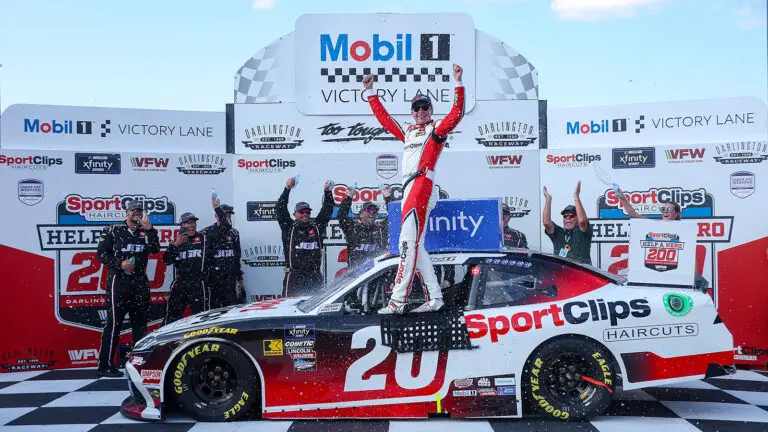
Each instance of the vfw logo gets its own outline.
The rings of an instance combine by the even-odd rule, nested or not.
[[[679,235],[672,233],[659,233],[649,232],[641,242],[641,246],[645,251],[645,267],[660,272],[678,269],[679,251],[683,251],[685,243],[680,241]]]

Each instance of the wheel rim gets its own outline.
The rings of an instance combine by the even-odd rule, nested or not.
[[[546,365],[541,375],[544,380],[542,387],[547,389],[554,399],[563,404],[579,403],[587,406],[598,390],[597,386],[581,379],[582,376],[598,380],[600,369],[588,359],[580,355],[572,353],[561,353]]]
[[[215,405],[223,403],[229,400],[233,395],[238,382],[237,374],[233,366],[227,361],[222,358],[214,357],[208,359],[199,367],[197,372],[194,377],[194,390],[197,396],[201,401],[211,405]]]

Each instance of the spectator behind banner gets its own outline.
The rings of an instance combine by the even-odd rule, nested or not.
[[[124,375],[112,361],[117,350],[122,324],[127,312],[129,316],[134,344],[146,336],[150,302],[149,282],[146,272],[149,254],[160,252],[160,247],[157,230],[153,227],[142,205],[136,201],[130,201],[126,203],[126,219],[122,224],[108,226],[104,228],[97,247],[97,259],[110,270],[106,283],[106,303],[107,315],[101,339],[97,371],[98,377],[120,377]]]
[[[354,219],[349,217],[349,213],[355,192],[355,188],[349,188],[347,195],[340,204],[338,212],[339,224],[345,236],[347,244],[348,264],[350,269],[359,265],[369,259],[385,253],[388,249],[389,227],[387,218],[376,220],[380,210],[375,202],[364,202],[358,214],[360,218]],[[385,187],[383,194],[386,206],[391,200],[391,189]]]
[[[241,268],[241,247],[239,233],[233,226],[232,218],[235,212],[232,206],[220,203],[217,197],[212,197],[212,203],[215,213],[216,223],[205,228],[201,232],[205,237],[206,246],[205,259],[205,281],[208,291],[210,310],[229,306],[245,302],[245,290],[243,282],[243,272]]]
[[[659,208],[662,221],[681,221],[681,208],[679,204],[674,202],[669,202],[667,203],[662,203]],[[645,216],[637,212],[633,205],[629,201],[619,187],[616,187],[615,191],[618,197],[625,209],[627,214],[630,218],[645,219],[650,219]],[[696,268],[697,270],[694,276],[694,286],[698,289],[704,291],[709,287],[709,283],[707,279],[702,276],[698,271],[699,266],[697,262]]]
[[[167,302],[166,315],[163,325],[169,324],[181,318],[187,305],[189,305],[193,315],[210,308],[209,299],[204,279],[203,256],[206,246],[206,239],[204,235],[197,231],[197,217],[189,211],[180,216],[180,231],[175,240],[169,244],[163,255],[163,262],[167,265],[173,265],[173,280]]]
[[[552,222],[551,213],[552,198],[544,185],[543,192],[545,199],[545,204],[543,212],[543,223],[546,234],[553,243],[553,253],[587,264],[591,265],[591,246],[593,234],[593,230],[580,199],[580,192],[581,182],[578,181],[574,194],[574,205],[567,205],[561,213],[564,222],[562,227]]]
[[[292,177],[286,181],[286,185],[278,200],[276,207],[276,215],[282,234],[282,241],[286,260],[285,275],[283,283],[283,297],[290,297],[311,295],[324,286],[321,270],[323,255],[323,238],[332,214],[334,203],[331,191],[331,181],[325,181],[324,188],[323,203],[320,211],[314,221],[310,217],[312,210],[309,204],[305,202],[296,203],[293,214],[295,222],[288,211],[288,202],[291,189],[296,186],[296,180]]]
[[[504,231],[503,235],[504,241],[504,247],[517,248],[523,248],[527,249],[528,247],[526,236],[520,231],[510,228],[508,225],[511,218],[511,209],[507,204],[503,204],[503,221]]]

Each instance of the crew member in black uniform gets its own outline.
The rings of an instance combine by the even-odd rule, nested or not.
[[[181,229],[174,242],[169,245],[163,256],[163,262],[167,265],[173,265],[174,278],[170,288],[164,325],[174,322],[181,318],[187,305],[189,305],[192,313],[195,314],[210,307],[203,276],[204,254],[206,243],[206,237],[197,231],[197,217],[193,214],[188,212],[181,215],[180,220]]]
[[[149,284],[146,272],[149,253],[159,253],[160,247],[157,230],[153,227],[141,204],[135,201],[130,201],[125,204],[126,214],[126,221],[120,224],[105,227],[99,240],[97,254],[99,261],[109,268],[109,272],[106,284],[106,299],[107,317],[101,340],[98,364],[98,377],[120,377],[124,375],[112,361],[117,350],[123,319],[129,314],[134,344],[146,336],[150,301]]]
[[[511,218],[511,211],[510,207],[503,203],[503,222],[504,226],[503,235],[503,242],[505,247],[518,248],[528,248],[527,239],[523,233],[517,230],[507,227]]]
[[[387,251],[388,247],[389,228],[387,218],[377,221],[379,206],[373,202],[365,202],[359,212],[359,219],[350,219],[349,214],[355,190],[350,188],[347,196],[340,204],[338,214],[339,223],[347,242],[348,265],[350,269],[359,265],[369,259],[377,256]],[[391,190],[387,188],[383,190],[385,205],[389,204],[391,196]]]
[[[323,286],[323,277],[321,271],[321,267],[323,255],[323,237],[328,223],[332,214],[334,203],[330,188],[331,182],[325,181],[323,203],[321,209],[314,220],[310,219],[312,209],[307,202],[297,202],[294,211],[295,222],[288,211],[288,203],[290,191],[297,184],[294,177],[287,180],[285,188],[278,200],[276,207],[276,216],[282,232],[282,239],[286,262],[283,292],[284,297],[293,297],[311,294]]]
[[[216,223],[203,229],[201,233],[205,236],[206,248],[206,254],[204,266],[205,280],[208,291],[210,309],[216,309],[245,302],[245,291],[243,281],[243,273],[240,262],[241,252],[239,232],[232,225],[232,215],[235,213],[233,207],[225,204],[220,204],[218,199],[214,197],[212,201],[215,213]]]

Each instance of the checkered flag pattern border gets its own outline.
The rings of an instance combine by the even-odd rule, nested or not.
[[[106,137],[107,134],[111,133],[111,120],[105,120],[101,125],[101,136],[102,138]]]
[[[636,124],[635,133],[639,133],[645,128],[645,124],[644,123],[645,117],[644,115],[640,115],[638,119],[635,120],[635,126]]]
[[[292,46],[287,46],[284,37],[254,54],[236,73],[234,83],[234,103],[254,103],[277,102],[281,96],[273,91],[276,83],[281,78],[281,69],[283,62],[279,56],[279,52],[292,52]],[[286,95],[281,95],[284,100]]]
[[[376,68],[366,67],[358,67],[340,68],[321,68],[320,72],[322,76],[326,77],[328,83],[337,83],[362,82],[365,75],[374,74],[374,82],[396,83],[405,82],[451,82],[451,75],[447,69],[440,67],[431,68],[427,67],[393,67],[389,68],[381,67]]]

